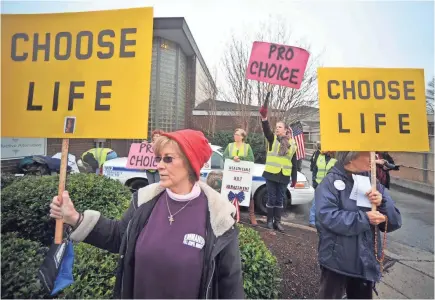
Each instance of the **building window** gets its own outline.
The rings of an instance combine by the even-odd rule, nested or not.
[[[157,128],[167,131],[172,131],[185,128],[185,113],[187,85],[187,58],[179,45],[173,42],[156,36],[153,41],[153,48],[151,90],[148,128],[149,134]]]

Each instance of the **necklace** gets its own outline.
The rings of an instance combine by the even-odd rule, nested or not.
[[[174,216],[184,209],[192,200],[195,200],[193,199],[189,200],[181,209],[176,212],[177,213],[172,214],[170,210],[168,200],[168,196],[166,192],[166,202],[169,215],[168,217],[170,225],[172,225],[172,224],[175,220],[174,221]]]

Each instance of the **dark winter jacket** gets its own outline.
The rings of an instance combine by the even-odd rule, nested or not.
[[[377,168],[376,172],[377,178],[380,182],[382,184],[387,188],[390,189],[390,175],[389,173],[392,169],[387,168],[385,165],[383,166],[377,164],[376,166]],[[379,157],[379,159],[383,159],[387,161],[390,165],[395,165],[395,163],[392,157],[386,152],[376,152]]]
[[[82,241],[120,255],[115,285],[114,298],[133,299],[134,269],[134,258],[136,241],[140,233],[146,224],[159,197],[165,190],[157,183],[145,187],[135,193],[128,209],[120,220],[109,220],[96,211],[88,210],[84,212],[84,218],[81,224],[70,236],[73,241]],[[214,190],[204,183],[200,182],[200,187],[208,199],[207,223],[205,253],[200,292],[201,298],[226,299],[239,299],[244,297],[241,261],[239,248],[238,233],[233,216],[235,212],[235,207],[225,200]]]
[[[378,256],[381,256],[382,242],[380,231],[385,231],[385,223],[379,224],[376,228],[369,223],[369,219],[366,213],[371,208],[358,207],[356,201],[349,198],[354,182],[351,174],[346,172],[342,164],[336,163],[316,189],[315,193],[316,225],[319,234],[318,257],[320,265],[335,272],[352,277],[356,277],[375,282],[379,281],[381,276],[379,264],[376,259],[374,251],[374,230],[377,230],[378,238]],[[387,231],[392,232],[401,227],[402,223],[400,212],[395,206],[387,189],[378,183],[377,188],[382,195],[382,204],[377,208],[379,212],[387,216]],[[358,175],[368,176],[368,173]]]
[[[313,172],[314,168],[315,167],[317,163],[317,159],[320,154],[320,150],[316,150],[313,154],[310,160],[310,171]]]

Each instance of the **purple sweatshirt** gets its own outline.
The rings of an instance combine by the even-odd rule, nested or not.
[[[175,213],[189,202],[172,200],[165,191],[159,199],[154,208],[147,224],[141,232],[136,243],[135,256],[134,298],[147,299],[191,299],[198,298],[204,260],[206,225],[206,212],[208,208],[207,200],[203,192],[178,213]],[[168,204],[174,220],[170,226],[169,218]]]

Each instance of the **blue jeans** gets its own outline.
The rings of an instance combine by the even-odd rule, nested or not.
[[[268,180],[266,180],[266,184],[267,190],[268,200],[266,206],[266,207],[271,208],[283,208],[284,198],[286,196],[287,184],[284,184]]]
[[[315,205],[315,199],[313,199],[312,204],[310,211],[309,218],[309,223],[315,225],[315,212],[316,214]]]
[[[147,169],[146,171],[146,175],[148,180],[148,184],[151,184],[159,182],[160,180],[159,172],[158,171],[154,172],[149,172]]]

